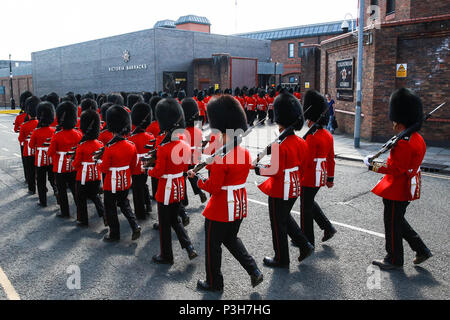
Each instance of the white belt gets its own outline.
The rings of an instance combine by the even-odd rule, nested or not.
[[[31,148],[29,147],[30,139],[25,139],[26,142],[27,140],[27,145],[28,153],[29,157],[31,154]]]
[[[316,158],[313,160],[317,162],[316,167],[316,187],[320,187],[321,183],[322,168],[321,163],[326,161],[326,158]]]
[[[238,185],[223,186],[221,189],[227,191],[228,214],[228,220],[231,222],[235,221],[234,220],[234,208],[235,200],[233,192],[237,190],[245,188],[245,182],[244,184]]]
[[[83,167],[82,171],[81,184],[84,185],[85,185],[86,177],[87,173],[87,169],[89,165],[94,165],[97,163],[93,162],[82,162]],[[96,167],[93,169],[96,170]]]
[[[284,172],[284,187],[283,200],[288,200],[289,198],[289,192],[291,183],[290,174],[292,172],[298,171],[300,169],[297,167],[292,167],[294,168],[285,169]]]
[[[111,183],[112,193],[116,193],[116,192],[117,172],[124,171],[129,169],[129,166],[125,166],[121,167],[112,167],[108,169],[111,171],[112,171],[111,176]]]
[[[142,154],[137,154],[137,158],[136,167],[139,163],[140,159],[144,157],[144,156],[148,154],[146,153],[140,153]],[[142,163],[141,164],[141,169],[144,170],[145,170]]]
[[[47,147],[38,147],[36,148],[38,151],[38,156],[37,167],[40,167],[41,166],[42,154],[43,151],[47,152],[49,148]]]
[[[420,166],[416,173],[411,179],[411,190],[410,190],[412,198],[414,199],[416,192],[417,186],[419,183],[419,187],[420,185],[418,179],[417,180],[419,173],[420,175]]]
[[[173,174],[166,174],[161,177],[167,179],[165,188],[164,201],[164,205],[169,205],[169,202],[172,189],[172,180],[183,176],[183,172],[179,172],[181,173]]]
[[[67,153],[68,152],[55,152],[61,156],[59,156],[58,167],[58,173],[61,173],[64,160],[64,158]]]

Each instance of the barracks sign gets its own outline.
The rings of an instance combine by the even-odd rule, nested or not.
[[[108,71],[111,72],[123,71],[138,70],[142,70],[147,69],[147,64],[138,64],[136,65],[132,65],[114,66],[108,67]],[[122,57],[125,63],[128,63],[130,60],[131,56],[129,51],[127,50],[126,49],[123,53]]]

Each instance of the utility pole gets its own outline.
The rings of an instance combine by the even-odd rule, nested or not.
[[[364,13],[365,1],[363,0],[359,0],[359,14],[358,37],[358,51],[357,74],[357,96],[355,112],[354,138],[354,148],[360,148],[360,139],[361,117],[361,112],[362,90],[363,52],[364,21],[365,19]]]
[[[15,109],[15,103],[13,91],[13,76],[12,69],[11,54],[9,54],[9,58],[10,76],[10,99],[11,109]]]

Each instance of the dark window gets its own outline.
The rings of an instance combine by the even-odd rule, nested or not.
[[[378,5],[378,0],[371,0],[370,5]]]
[[[294,58],[294,43],[289,43],[288,46],[288,57],[290,58]]]
[[[298,57],[301,57],[302,53],[302,50],[303,42],[299,42],[298,45]]]
[[[390,14],[395,12],[395,0],[387,0],[386,10],[386,14]]]
[[[295,82],[295,78],[296,77],[292,76],[290,77],[289,78],[289,83],[294,83]]]

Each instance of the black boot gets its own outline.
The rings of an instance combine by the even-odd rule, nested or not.
[[[136,240],[140,237],[141,233],[141,228],[142,227],[138,226],[133,230],[132,237],[132,241]]]
[[[298,257],[298,261],[300,262],[304,260],[308,257],[313,253],[315,248],[314,247],[312,244],[308,243],[306,248],[300,250],[300,256]]]
[[[263,281],[263,275],[259,269],[256,269],[252,275],[249,277],[251,277],[251,281],[252,287],[255,287]]]
[[[433,256],[430,250],[428,250],[424,253],[420,254],[417,253],[415,259],[413,261],[414,264],[419,264],[425,261],[431,257]]]
[[[198,255],[193,246],[191,245],[190,245],[185,249],[187,250],[189,259],[192,260],[198,256]]]
[[[197,284],[197,288],[201,290],[208,291],[217,292],[221,292],[223,291],[223,287],[212,287],[208,284],[206,280],[198,280]]]
[[[324,235],[322,239],[322,242],[326,242],[328,240],[332,238],[337,231],[334,227],[332,227],[328,230],[325,230],[324,233]]]
[[[263,259],[263,263],[267,266],[269,267],[282,268],[287,268],[289,267],[289,263],[281,263],[275,259],[274,258],[266,257]]]
[[[156,255],[152,257],[153,262],[160,264],[168,264],[172,265],[174,263],[173,260],[169,260],[164,258],[160,255]]]

